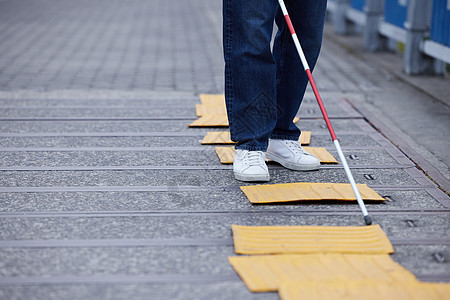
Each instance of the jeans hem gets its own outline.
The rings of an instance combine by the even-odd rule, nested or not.
[[[280,135],[272,135],[271,134],[270,139],[281,140],[294,140],[294,141],[299,139],[299,136]]]
[[[259,147],[250,146],[240,145],[241,146],[236,146],[235,149],[238,150],[242,150],[255,151],[259,151],[266,152],[267,150],[267,148]]]

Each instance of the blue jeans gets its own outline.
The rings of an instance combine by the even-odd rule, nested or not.
[[[244,149],[258,151],[266,151],[268,144],[268,139],[282,139],[297,140],[301,132],[294,123],[293,119],[297,113],[304,95],[308,80],[277,0],[223,0],[223,44],[225,64],[225,94],[231,139],[236,142],[236,149]],[[289,14],[311,69],[313,69],[319,55],[322,39],[326,7],[326,0],[285,0]],[[270,45],[273,29],[274,19],[279,29],[274,41],[272,51]]]

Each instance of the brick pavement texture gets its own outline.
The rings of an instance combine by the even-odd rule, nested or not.
[[[112,0],[50,1],[46,0],[26,1],[0,1],[0,37],[2,41],[0,48],[0,90],[26,89],[43,90],[76,89],[91,90],[95,89],[132,90],[192,90],[196,92],[216,92],[221,89],[223,63],[217,57],[221,50],[216,28],[221,19],[212,19],[210,11],[220,6],[219,1],[191,0],[193,1],[137,0],[126,1]]]
[[[220,165],[212,146],[199,144],[207,132],[221,129],[187,127],[196,119],[195,104],[200,103],[198,93],[223,93],[223,62],[221,48],[221,0],[0,0],[0,299],[279,299],[276,293],[251,294],[227,261],[234,254],[231,225],[315,225],[348,226],[364,224],[357,204],[323,203],[252,205],[240,190],[229,166]],[[401,151],[372,122],[365,112],[354,108],[357,103],[394,104],[398,98],[426,98],[385,68],[364,60],[365,55],[326,38],[315,76],[357,183],[368,185],[387,199],[384,204],[366,203],[376,224],[380,224],[395,248],[392,258],[417,276],[422,281],[450,281],[449,198]],[[308,92],[299,113],[301,128],[312,132],[310,147],[325,147],[332,155],[337,156],[313,96]],[[347,182],[341,165],[327,165],[317,172],[291,172],[271,163],[271,183],[304,182]],[[449,137],[445,110],[432,103],[433,110],[438,111],[436,131]],[[434,134],[422,134],[424,143],[435,140]]]

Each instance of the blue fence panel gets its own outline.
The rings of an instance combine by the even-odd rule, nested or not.
[[[351,0],[351,7],[358,10],[363,12],[364,11],[365,1],[366,0]]]
[[[450,47],[450,0],[433,0],[432,17],[431,22],[430,39],[433,41]]]
[[[404,24],[406,20],[407,16],[407,12],[408,0],[385,0],[385,22],[389,23],[398,27],[404,28]]]

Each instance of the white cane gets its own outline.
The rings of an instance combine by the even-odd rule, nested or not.
[[[329,131],[334,144],[342,163],[346,174],[350,183],[359,205],[363,214],[366,225],[371,225],[372,223],[371,217],[369,215],[348,165],[332,126],[325,108],[322,101],[315,83],[310,69],[291,21],[287,10],[283,0],[278,0],[295,45],[308,78],[323,116],[327,125]]]

